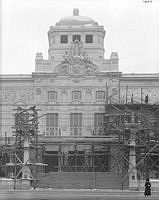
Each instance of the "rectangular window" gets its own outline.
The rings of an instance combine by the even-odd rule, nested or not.
[[[46,116],[46,135],[55,136],[59,135],[58,128],[58,113],[48,113]]]
[[[73,35],[73,36],[72,40],[75,41],[76,40],[81,41],[81,35],[76,34],[78,35]]]
[[[68,43],[68,36],[66,35],[61,35],[60,40],[60,42],[64,44]]]
[[[105,98],[105,92],[103,91],[96,91],[96,99],[99,100],[104,100]]]
[[[48,99],[49,101],[53,101],[57,100],[57,92],[55,91],[49,91],[48,94]]]
[[[104,113],[94,113],[94,135],[103,135],[104,133]]]
[[[93,43],[93,35],[86,35],[85,40],[86,43]]]
[[[79,91],[73,91],[72,94],[72,100],[81,100],[81,92]]]
[[[71,113],[70,116],[70,127],[71,135],[74,136],[81,136],[82,134],[82,113]]]

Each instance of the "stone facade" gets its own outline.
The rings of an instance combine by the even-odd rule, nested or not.
[[[131,103],[132,93],[134,102],[144,102],[145,95],[149,94],[149,103],[159,103],[159,74],[122,74],[119,70],[119,60],[117,52],[112,52],[110,59],[104,59],[104,43],[105,31],[103,27],[93,20],[87,17],[80,16],[78,9],[74,9],[73,16],[61,19],[55,26],[51,26],[48,32],[49,45],[48,56],[48,60],[43,59],[42,53],[37,53],[35,61],[35,72],[29,75],[2,75],[1,79],[2,85],[2,89],[0,98],[2,107],[1,109],[2,117],[1,123],[0,136],[4,136],[6,131],[8,136],[12,136],[14,121],[14,110],[19,106],[26,108],[35,104],[40,109],[39,114],[39,133],[48,136],[89,136],[102,134],[102,120],[100,119],[105,110],[105,103],[111,101],[117,103]]]

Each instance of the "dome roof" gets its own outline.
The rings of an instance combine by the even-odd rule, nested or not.
[[[92,19],[88,17],[82,16],[79,15],[79,11],[78,9],[74,9],[73,12],[73,16],[66,17],[61,19],[58,23],[55,24],[58,26],[98,26],[98,23],[96,22]]]

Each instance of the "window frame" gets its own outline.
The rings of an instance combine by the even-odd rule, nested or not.
[[[103,135],[104,131],[104,114],[106,113],[94,113],[94,135]]]
[[[70,113],[70,128],[71,136],[81,136],[82,134],[82,126],[83,114],[81,113]]]
[[[89,44],[93,43],[93,34],[86,34],[85,37],[85,43]],[[91,40],[89,40],[89,36],[91,36]],[[87,39],[87,37],[88,37],[88,38]]]
[[[46,135],[52,136],[56,136],[59,135],[58,126],[59,122],[58,121],[59,118],[58,113],[47,113],[46,116]]]
[[[73,35],[72,36],[72,40],[73,42],[77,40],[80,42],[81,42],[81,35],[79,34],[75,34]],[[79,38],[77,37],[76,39],[76,36],[79,36]],[[74,39],[74,37],[75,37],[75,38]]]
[[[64,34],[62,35],[60,35],[60,43],[63,44],[67,44],[68,42],[68,35]],[[65,39],[63,38],[62,40],[62,37],[66,37]],[[66,39],[66,41],[64,40]]]
[[[99,91],[96,91],[96,100],[105,100],[106,96],[106,95],[105,91],[101,90],[97,90]],[[101,97],[100,98],[100,96],[101,96]]]
[[[48,101],[50,102],[58,100],[57,99],[57,91],[48,91]],[[55,98],[51,98],[49,97],[54,96],[55,94]],[[52,96],[51,94],[52,92]]]
[[[72,100],[81,100],[81,91],[77,90],[73,91],[72,92]],[[75,98],[76,96],[77,94],[77,98]]]

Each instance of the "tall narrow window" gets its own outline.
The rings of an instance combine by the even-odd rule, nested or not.
[[[71,135],[74,136],[81,136],[82,134],[82,113],[71,113],[70,116],[70,127]]]
[[[105,98],[105,92],[103,91],[97,91],[96,94],[96,99],[99,100],[104,100]]]
[[[81,92],[79,91],[73,91],[72,94],[72,100],[81,100]]]
[[[53,101],[57,100],[57,92],[55,91],[49,91],[48,94],[48,99],[49,101]]]
[[[72,40],[75,41],[76,40],[81,41],[81,35],[75,34],[77,35],[73,35]]]
[[[93,35],[89,35],[91,34],[87,35],[86,34],[85,41],[87,43],[93,43]]]
[[[68,43],[68,36],[66,35],[61,35],[60,40],[61,43],[63,44]]]
[[[103,135],[104,131],[104,113],[95,113],[94,116],[94,134],[97,135]]]
[[[58,113],[48,113],[46,116],[46,135],[55,136],[59,135],[58,128]]]

